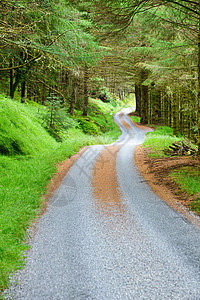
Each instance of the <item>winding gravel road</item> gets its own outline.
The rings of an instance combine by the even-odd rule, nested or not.
[[[28,254],[27,264],[26,268],[18,273],[15,279],[18,283],[12,285],[6,295],[6,299],[25,299],[29,300],[56,299],[96,299],[100,300],[113,299],[182,299],[200,300],[200,229],[169,207],[159,197],[154,194],[139,172],[133,160],[135,146],[143,142],[144,132],[133,125],[127,115],[127,111],[115,115],[115,120],[121,129],[122,133],[117,142],[109,146],[93,146],[86,150],[71,168],[65,177],[60,187],[51,199],[47,212],[40,219],[32,247]]]

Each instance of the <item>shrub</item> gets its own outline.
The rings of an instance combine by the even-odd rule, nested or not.
[[[46,110],[45,114],[41,114],[41,118],[43,119],[43,124],[42,124],[45,128],[50,134],[53,137],[59,142],[63,141],[66,137],[67,131],[70,128],[76,127],[77,125],[75,121],[71,118],[68,115],[67,111],[63,106],[60,100],[56,95],[52,94],[51,94],[47,101],[45,102],[46,106]]]
[[[97,126],[98,125],[96,125],[91,121],[87,118],[87,119],[82,118],[78,118],[77,120],[80,126],[84,133],[89,134],[96,135],[100,134],[100,132]]]

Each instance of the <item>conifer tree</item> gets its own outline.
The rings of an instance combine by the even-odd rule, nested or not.
[[[30,1],[26,0],[8,1],[3,0],[0,4],[1,19],[0,36],[1,40],[0,45],[1,50],[0,61],[0,73],[6,78],[9,74],[10,82],[10,95],[13,99],[16,90],[20,83],[23,91],[27,79],[27,75],[33,69],[38,69],[43,64],[43,72],[48,72],[48,67],[52,68],[53,64],[60,65],[58,71],[63,68],[76,68],[77,65],[94,64],[102,55],[102,50],[88,30],[91,25],[89,21],[83,17],[79,11],[61,0],[57,1],[40,1],[36,0]]]
[[[124,2],[117,0],[100,1],[96,0],[95,2],[96,12],[96,20],[106,28],[108,28],[107,36],[112,36],[123,31],[131,26],[132,23],[137,15],[145,14],[149,16],[149,19],[155,19],[159,25],[158,19],[164,28],[168,28],[169,24],[173,25],[172,38],[174,33],[178,32],[185,37],[186,43],[190,40],[190,45],[188,42],[188,49],[193,49],[195,59],[198,63],[191,68],[187,68],[190,74],[186,76],[191,76],[195,68],[198,79],[197,98],[198,114],[197,118],[198,128],[198,154],[200,158],[200,154],[200,99],[200,44],[199,40],[200,38],[199,30],[200,32],[200,1],[183,1],[175,0],[177,1],[170,0],[166,1],[154,0],[128,0]],[[162,65],[162,70],[168,70],[168,74],[170,73],[170,69],[176,72],[178,77],[178,69],[186,66],[180,66],[180,63],[178,63],[177,72],[176,68],[165,64]],[[178,62],[178,57],[173,50],[173,47],[167,47],[174,52],[174,62]],[[159,62],[157,62],[154,69],[160,69]],[[179,42],[179,46],[177,42],[177,48],[185,46]],[[168,62],[173,61],[173,57],[170,53],[171,58],[169,58]],[[148,28],[149,23],[146,23],[146,28]],[[163,108],[163,104],[161,104],[161,111]],[[167,46],[167,41],[163,45]],[[192,47],[191,44],[197,45]],[[145,61],[145,65],[149,64]],[[173,123],[176,123],[175,118]],[[143,50],[145,51],[146,45]],[[163,78],[167,75],[163,75]],[[165,56],[165,61],[167,61]]]

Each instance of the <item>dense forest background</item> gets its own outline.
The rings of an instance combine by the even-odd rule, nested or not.
[[[87,117],[88,105],[88,97],[99,97],[104,101],[117,101],[132,93],[136,95],[136,111],[141,117],[141,122],[172,126],[174,135],[183,135],[198,144],[200,157],[200,43],[200,1],[164,1],[154,0],[98,1],[32,0],[2,0],[0,4],[0,72],[1,76],[0,85],[1,92],[24,103],[28,101],[40,103],[55,108],[65,107],[72,116],[76,106],[82,111],[83,115]]]

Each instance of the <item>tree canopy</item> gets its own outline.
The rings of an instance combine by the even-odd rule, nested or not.
[[[14,0],[2,0],[0,4],[1,19],[0,24],[0,54],[1,90],[14,98],[16,91],[21,93],[22,103],[26,97],[30,100],[43,103],[50,93],[56,93],[66,105],[70,106],[71,115],[76,105],[83,105],[83,113],[87,115],[87,104],[89,95],[95,94],[92,85],[97,83],[100,88],[96,90],[106,93],[107,88],[114,97],[123,99],[125,93],[135,93],[138,113],[142,115],[142,122],[150,122],[168,124],[174,128],[174,134],[181,133],[195,140],[200,148],[200,5],[199,1],[191,0],[184,1],[178,0],[171,1],[151,0],[94,0],[79,1],[73,0]]]

